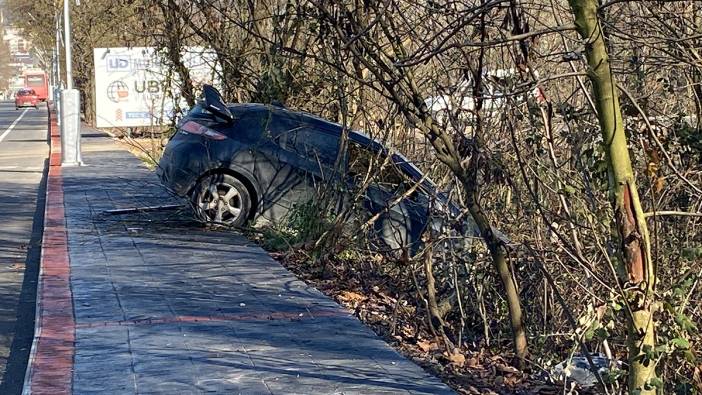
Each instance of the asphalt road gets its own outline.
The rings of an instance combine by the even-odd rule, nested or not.
[[[0,380],[0,394],[12,394],[20,392],[33,335],[35,307],[36,285],[40,254],[45,190],[44,183],[48,152],[47,133],[47,112],[45,107],[15,110],[13,102],[0,101]]]

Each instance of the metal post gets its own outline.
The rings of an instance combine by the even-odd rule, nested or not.
[[[59,99],[60,101],[61,81],[60,54],[61,50],[60,30],[61,26],[60,21],[61,15],[57,12],[55,20],[55,26],[56,32],[54,54],[55,52],[54,67],[53,71],[54,73],[54,84],[52,93],[54,106],[53,107],[57,114],[57,124],[59,127],[61,123]]]
[[[74,89],[66,89],[61,92],[60,103],[60,114],[62,118],[61,131],[61,166],[77,166],[82,165],[80,141],[81,134],[80,113],[80,95],[78,90]]]
[[[70,11],[70,0],[64,0],[64,28],[66,72],[66,89],[61,92],[59,109],[61,120],[60,128],[61,134],[61,166],[77,166],[82,164],[80,144],[81,132],[80,105],[80,95],[79,91],[73,88],[71,38]]]
[[[56,83],[57,88],[61,88],[61,70],[60,63],[61,41],[61,36],[60,31],[61,27],[60,20],[60,14],[57,13],[56,20],[56,36],[55,40],[56,62],[56,77],[57,85]]]
[[[70,13],[70,0],[64,0],[64,27],[65,49],[66,75],[66,89],[73,89],[72,63],[72,45],[71,36]]]

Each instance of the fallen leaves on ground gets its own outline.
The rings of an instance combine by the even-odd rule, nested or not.
[[[464,364],[466,360],[465,356],[458,350],[456,349],[451,353],[447,353],[445,354],[450,363],[455,365],[458,367],[463,367]]]

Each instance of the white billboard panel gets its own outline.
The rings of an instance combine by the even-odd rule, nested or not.
[[[168,70],[163,61],[163,54],[157,53],[153,47],[137,47],[123,48],[94,48],[96,115],[97,127],[140,127],[164,124],[173,116],[174,104],[178,102],[181,108],[186,105],[180,94],[179,81],[175,72],[168,78]],[[200,47],[188,47],[181,53],[184,64],[189,70],[193,84],[197,87],[205,83],[211,84],[214,82],[216,58],[213,51]]]

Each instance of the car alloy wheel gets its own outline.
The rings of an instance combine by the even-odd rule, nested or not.
[[[247,189],[244,184],[234,177],[226,174],[216,174],[204,178],[193,193],[193,205],[198,219],[208,223],[221,224],[231,226],[242,226],[248,218],[251,205],[250,196]]]

